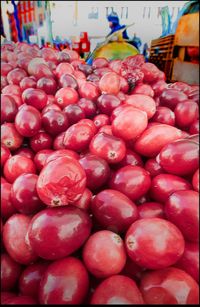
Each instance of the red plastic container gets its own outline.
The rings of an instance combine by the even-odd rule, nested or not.
[[[81,32],[80,35],[80,42],[88,42],[89,41],[88,38],[88,33],[86,32]]]
[[[90,41],[84,41],[86,42],[82,42],[81,45],[81,52],[83,53],[91,51],[90,50]]]

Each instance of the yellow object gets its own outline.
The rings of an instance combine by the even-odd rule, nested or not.
[[[94,58],[101,57],[103,57],[107,59],[108,60],[120,59],[122,60],[127,57],[129,56],[133,56],[134,55],[139,54],[139,52],[135,47],[128,43],[124,42],[111,42],[101,47],[95,51],[95,53]]]

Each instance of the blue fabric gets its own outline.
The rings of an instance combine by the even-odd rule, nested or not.
[[[122,25],[122,26],[119,24],[115,25],[114,25],[112,29],[111,30],[111,31],[108,35],[108,36],[117,31],[121,29],[125,28],[125,25]],[[127,32],[126,29],[123,33],[123,38],[125,39],[129,39],[128,34],[127,36]]]
[[[14,7],[14,16],[16,24],[17,31],[18,35],[18,41],[20,42],[24,41],[23,40],[21,32],[20,24],[18,16],[18,12],[17,5],[16,5],[14,0],[11,1]]]
[[[117,15],[118,14],[111,14],[109,15],[108,15],[107,19],[109,20],[107,21],[114,23],[115,24],[119,24],[119,19]]]

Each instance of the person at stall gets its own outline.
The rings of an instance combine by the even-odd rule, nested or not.
[[[120,25],[119,17],[118,17],[117,13],[113,12],[107,16],[107,19],[109,23],[109,26],[111,30],[107,36],[107,37],[117,31],[122,29],[126,27],[125,25]],[[129,39],[126,29],[123,33],[123,38],[125,39]]]
[[[137,34],[135,33],[134,32],[134,36],[131,42],[130,43],[139,50],[140,50],[140,48],[142,44],[141,39],[135,35]]]
[[[142,53],[145,58],[145,61],[148,62],[148,56],[149,48],[147,43],[145,43],[143,47],[143,52]]]

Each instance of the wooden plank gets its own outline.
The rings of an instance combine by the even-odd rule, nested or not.
[[[178,58],[182,61],[184,61],[185,57],[186,49],[185,47],[180,47],[178,53]]]
[[[172,76],[172,80],[175,81],[180,81],[185,82],[191,85],[198,85],[199,83],[199,64],[198,64],[187,62],[180,61],[179,59],[175,59],[173,62]]]
[[[160,42],[153,44],[151,44],[151,47],[153,47],[165,45],[167,44],[168,45],[173,45],[174,41],[169,41],[167,42]]]
[[[172,39],[176,36],[173,34],[171,35],[170,35],[163,37],[151,40],[154,42],[162,41],[170,39]]]

